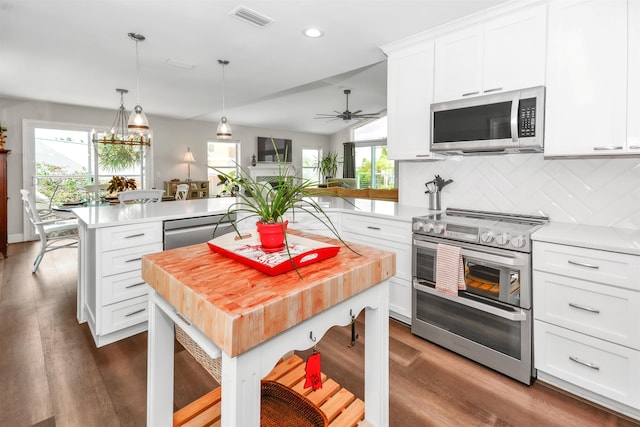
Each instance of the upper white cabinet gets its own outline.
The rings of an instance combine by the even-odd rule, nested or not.
[[[436,39],[435,52],[434,103],[491,93],[544,85],[545,78],[546,28],[546,4],[505,15],[469,29],[454,32]]]
[[[627,154],[627,37],[627,0],[567,0],[559,2],[550,2],[548,19],[549,31],[545,125],[545,156],[579,156]],[[637,15],[637,1],[628,2]],[[637,100],[629,106],[638,109]],[[638,53],[634,51],[636,68]],[[638,26],[640,20],[631,26]],[[638,98],[637,92],[631,96]]]
[[[628,64],[629,68],[628,83],[627,129],[627,151],[629,154],[636,153],[640,154],[640,120],[637,119],[640,117],[640,2],[636,0],[628,2]]]
[[[387,142],[388,158],[395,160],[412,160],[432,158],[429,147],[430,131],[430,105],[433,101],[433,77],[434,45],[433,40],[400,49],[388,51],[387,114]]]

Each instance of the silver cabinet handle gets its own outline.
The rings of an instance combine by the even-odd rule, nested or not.
[[[139,261],[143,258],[139,257],[137,258],[131,259],[124,261],[127,263],[138,261]]]
[[[128,236],[123,237],[126,239],[132,238],[141,237],[145,235],[145,233],[141,233],[132,235]]]
[[[378,230],[376,231],[382,230],[378,227],[371,226],[367,226],[367,228],[373,230]]]
[[[126,314],[125,317],[129,317],[143,312],[147,310],[144,308],[139,310],[138,310],[131,313]]]
[[[596,370],[600,370],[599,366],[596,365],[592,363],[583,361],[573,356],[569,356],[569,359],[574,362],[590,368]]]
[[[623,146],[601,146],[597,147],[594,147],[593,150],[596,151],[609,151],[622,150],[623,148]]]
[[[569,306],[574,308],[586,311],[597,314],[599,314],[601,310],[593,308],[573,303],[569,302],[571,303],[568,303]]]
[[[144,285],[147,283],[145,282],[139,282],[141,283],[137,283],[126,286],[127,289],[139,286]]]
[[[627,147],[630,149],[640,149],[640,146],[634,145],[632,146]]]
[[[175,311],[176,316],[178,317],[188,325],[192,325],[192,324],[181,312],[177,311]]]
[[[429,157],[432,155],[430,154],[416,154],[415,157],[419,157],[417,158],[424,157]]]
[[[479,91],[473,91],[475,92],[471,92],[462,94],[463,97],[474,95],[480,94],[479,93]]]
[[[488,93],[493,92],[500,91],[504,88],[500,87],[495,88],[489,89],[484,91],[484,93]]]
[[[599,266],[597,265],[590,264],[578,262],[576,261],[568,260],[567,262],[570,264],[578,266],[580,266],[593,269],[599,269]]]

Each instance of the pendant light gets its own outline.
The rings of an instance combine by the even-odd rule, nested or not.
[[[223,79],[222,92],[222,113],[223,113],[217,128],[217,139],[231,139],[232,134],[230,125],[226,117],[225,112],[225,71],[224,73],[225,66],[229,64],[229,61],[227,60],[218,59],[218,63],[222,65],[222,75]]]
[[[138,146],[142,145],[146,146],[150,146],[150,139],[147,135],[133,134],[130,133],[127,126],[128,114],[124,106],[124,95],[128,93],[128,89],[122,89],[118,88],[114,90],[120,94],[120,106],[116,112],[113,122],[109,130],[101,132],[92,131],[92,141],[96,143],[116,145],[125,145]]]
[[[130,38],[136,42],[136,60],[137,82],[137,104],[130,116],[128,122],[128,128],[130,133],[141,135],[146,135],[149,131],[149,123],[147,118],[140,105],[139,70],[139,66],[138,43],[146,39],[143,35],[135,33],[128,33],[129,38]]]

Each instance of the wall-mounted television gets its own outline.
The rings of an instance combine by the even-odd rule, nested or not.
[[[257,137],[258,152],[257,159],[260,162],[275,163],[281,162],[282,163],[290,163],[292,158],[292,140],[288,139],[265,137]],[[276,148],[278,154],[276,157]]]

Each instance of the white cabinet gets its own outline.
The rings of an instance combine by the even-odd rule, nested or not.
[[[90,327],[95,343],[99,347],[146,330],[148,314],[148,286],[141,277],[141,260],[143,255],[163,251],[162,222],[150,222],[142,224],[128,225],[82,230],[83,253],[81,257],[85,267],[79,280],[85,282],[80,288],[86,290],[81,297],[83,310]]]
[[[538,371],[538,378],[603,405],[636,418],[640,417],[640,292],[640,256],[535,241],[533,248],[533,293],[535,366]]]
[[[433,100],[433,66],[434,44],[432,40],[398,50],[388,50],[387,103],[387,142],[388,158],[395,160],[416,160],[433,158],[429,148],[430,134],[430,105]]]
[[[325,224],[332,223],[336,230],[340,230],[340,220],[338,212],[325,212],[329,220],[320,214],[317,214],[323,221],[315,217],[310,213],[305,212],[300,209],[293,208],[287,211],[284,217],[285,220],[289,221],[288,226],[289,228],[320,235],[327,237],[334,238],[336,237]]]
[[[629,154],[640,153],[640,120],[636,119],[640,116],[640,2],[636,1],[628,1],[628,64],[629,68],[628,79],[627,129],[627,151]]]
[[[544,85],[545,79],[546,33],[546,4],[510,13],[477,26],[455,32],[438,38],[435,43],[435,69],[434,102],[441,102],[492,93]]]
[[[627,154],[626,134],[627,130],[627,0],[568,0],[549,3],[548,32],[549,44],[548,48],[545,126],[545,156],[584,156],[622,154]],[[637,109],[637,100],[631,104]],[[638,92],[631,96],[638,99]],[[638,2],[631,0],[630,5]]]
[[[411,300],[412,296],[411,277],[411,221],[387,218],[372,217],[356,214],[343,213],[341,219],[341,236],[344,240],[394,252],[396,253],[396,275],[390,279],[389,302],[390,316],[406,323],[411,324]]]

